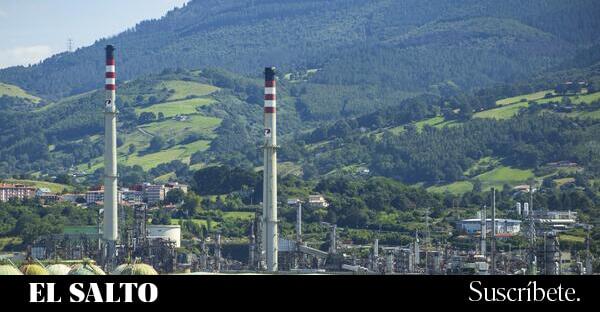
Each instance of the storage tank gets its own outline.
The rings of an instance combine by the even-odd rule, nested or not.
[[[111,275],[121,275],[122,272],[130,265],[132,265],[129,263],[125,263],[116,267],[111,273]]]
[[[18,269],[12,265],[8,264],[1,264],[0,267],[0,276],[13,275],[23,275],[23,273]]]
[[[50,275],[68,275],[72,268],[64,264],[53,264],[48,266],[47,265],[46,269]]]
[[[79,264],[74,266],[73,269],[70,270],[69,275],[106,275],[106,273],[99,267],[91,263],[82,263],[84,264]]]
[[[148,225],[147,229],[148,233],[148,239],[155,239],[159,238],[162,239],[169,240],[175,243],[175,247],[180,247],[181,241],[181,229],[179,225]]]
[[[132,264],[127,266],[121,273],[120,275],[158,275],[158,272],[151,266],[147,264],[141,263],[135,263],[137,264]]]
[[[49,275],[49,272],[42,265],[29,263],[31,264],[26,264],[22,266],[21,265],[20,271],[25,275]]]

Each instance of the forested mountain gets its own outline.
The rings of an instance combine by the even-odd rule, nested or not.
[[[284,1],[196,0],[158,20],[145,21],[116,37],[98,40],[94,45],[55,56],[38,65],[0,70],[0,87],[0,168],[2,175],[84,173],[92,180],[100,178],[102,162],[102,88],[104,44],[117,45],[119,128],[118,147],[119,163],[125,167],[122,181],[153,178],[190,177],[189,171],[215,164],[257,169],[261,163],[260,147],[262,91],[261,69],[265,64],[279,67],[279,124],[282,146],[280,158],[286,167],[309,180],[313,177],[363,169],[407,183],[441,184],[469,181],[472,185],[486,169],[539,170],[548,162],[570,160],[592,171],[597,169],[598,91],[600,84],[600,55],[596,51],[600,43],[600,13],[594,1],[462,1],[412,0],[325,1],[307,0]],[[564,92],[556,89],[568,80],[585,83],[581,88]]]
[[[337,85],[365,88],[411,92],[428,90],[450,80],[463,90],[503,82],[510,82],[564,63],[578,53],[585,53],[600,37],[600,10],[595,0],[553,1],[531,0],[524,1],[466,0],[453,1],[437,0],[261,0],[193,0],[184,7],[170,12],[162,19],[145,21],[113,38],[99,40],[92,46],[79,49],[72,53],[62,53],[33,66],[8,68],[0,71],[0,81],[17,85],[34,94],[53,99],[85,92],[101,86],[103,69],[103,46],[109,43],[117,45],[119,80],[136,78],[144,74],[159,73],[166,68],[192,68],[221,67],[236,72],[258,75],[264,65],[275,65],[287,72],[309,69],[318,69],[313,81],[318,84]]]

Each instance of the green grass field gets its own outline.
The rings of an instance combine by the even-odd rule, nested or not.
[[[242,220],[252,220],[255,216],[254,212],[236,211],[229,211],[223,213],[223,219],[228,220],[235,220],[233,219]]]
[[[119,161],[129,166],[137,165],[141,166],[144,170],[148,170],[153,168],[162,163],[167,163],[173,160],[179,159],[181,160],[180,156],[183,152],[177,148],[173,148],[171,149],[163,150],[157,153],[147,154],[142,156],[136,155],[131,155],[124,157],[120,157]]]
[[[557,184],[556,185],[560,187],[561,186],[568,183],[574,182],[576,180],[573,178],[562,178],[560,179],[556,179],[553,181]]]
[[[179,115],[188,115],[197,113],[196,108],[214,103],[214,100],[210,98],[193,98],[195,99],[181,100],[157,104],[144,108],[136,108],[136,114],[140,114],[144,112],[151,112],[156,114],[157,116],[159,112],[162,112],[166,118],[167,118]]]
[[[570,243],[574,243],[583,244],[585,241],[585,237],[581,237],[567,234],[560,234],[559,237],[559,241],[562,243],[566,243],[564,242]]]
[[[124,144],[118,149],[119,155],[126,156],[130,145],[134,145],[138,152],[142,152],[147,149],[154,135],[162,135],[167,141],[172,139],[176,142],[180,142],[191,134],[198,134],[209,137],[215,137],[213,132],[221,123],[221,119],[203,116],[198,114],[188,116],[188,120],[184,121],[178,121],[173,119],[152,123],[139,128],[147,133],[138,130],[125,134],[124,139]]]
[[[207,220],[203,219],[192,219],[193,222],[202,227],[202,226],[207,227]],[[220,223],[216,221],[212,220],[214,221],[211,221],[211,226],[214,228],[212,229],[218,228],[218,227]],[[171,225],[179,225],[180,219],[171,219]]]
[[[517,114],[519,109],[530,106],[528,102],[518,102],[514,104],[510,104],[495,108],[475,113],[473,116],[475,118],[486,118],[503,119],[507,119],[511,118]]]
[[[500,159],[491,157],[485,157],[480,159],[467,170],[464,172],[465,176],[469,176],[468,177],[476,175],[479,173],[492,170],[500,165]]]
[[[28,180],[9,179],[5,179],[1,181],[7,183],[19,183],[27,185],[36,187],[37,188],[47,188],[51,190],[51,191],[55,193],[59,193],[63,191],[65,189],[67,189],[67,191],[73,191],[74,188],[72,186],[61,184],[44,181]]]
[[[208,117],[197,114],[188,116],[188,119],[184,121],[179,121],[172,119],[159,122],[155,122],[141,128],[154,135],[160,135],[167,139],[175,139],[177,142],[181,140],[193,133],[209,135],[213,135],[213,131],[219,126],[222,120],[218,118]]]
[[[210,145],[210,141],[200,140],[184,145],[176,145],[170,148],[162,150],[156,153],[144,154],[135,153],[130,155],[123,153],[119,153],[118,162],[128,166],[139,165],[145,170],[151,169],[159,165],[159,164],[168,163],[174,160],[179,160],[185,163],[189,163],[190,157],[194,152],[207,149]],[[88,169],[87,164],[80,164],[77,169],[92,172],[103,167],[103,160],[100,156],[92,161],[92,167]],[[165,178],[168,180],[168,177],[160,177]],[[125,146],[122,150],[126,150]]]
[[[520,108],[528,107],[531,101],[541,104],[552,102],[562,102],[562,96],[555,96],[551,98],[544,98],[545,94],[550,93],[554,94],[551,90],[547,90],[534,93],[522,95],[497,101],[496,104],[500,106],[495,108],[475,113],[474,118],[484,118],[507,119],[516,115]],[[582,103],[589,103],[600,99],[600,92],[595,92],[595,93],[580,95],[570,95],[568,97],[574,105],[578,105]],[[587,118],[597,118],[600,116],[600,112],[594,111],[596,112],[578,112],[572,113],[572,115]],[[523,99],[527,100],[524,102],[521,100]]]
[[[580,95],[571,95],[567,96],[570,100],[572,104],[577,105],[584,103],[590,103],[597,100],[600,100],[600,92],[595,92],[595,93]],[[537,101],[536,102],[540,104],[551,102],[561,102],[563,97],[564,96],[557,96],[555,97],[546,99],[542,99]]]
[[[167,100],[172,101],[185,99],[190,96],[206,96],[220,89],[216,87],[196,82],[190,81],[173,80],[162,82],[155,87],[159,89],[166,88],[175,90],[175,93],[170,96]]]
[[[135,154],[119,157],[119,160],[129,166],[138,165],[147,170],[151,169],[162,163],[168,163],[174,160],[180,160],[185,163],[189,163],[191,155],[195,152],[208,149],[210,141],[200,140],[186,145],[179,145],[154,153],[141,155]]]
[[[418,131],[422,130],[424,126],[428,125],[437,128],[442,128],[446,126],[451,127],[460,123],[454,120],[446,121],[443,116],[438,116],[422,120],[415,123],[415,125]],[[405,131],[405,125],[401,125],[394,127],[387,129],[394,134],[399,134]]]
[[[530,178],[534,177],[533,170],[525,170],[519,169],[503,166],[502,166],[495,169],[477,176],[474,178],[481,181],[484,189],[490,189],[491,187],[502,188],[504,184],[508,184],[512,186],[524,183]]]
[[[566,114],[567,116],[574,117],[590,119],[600,119],[600,108],[599,110],[589,111],[578,111]]]
[[[442,193],[449,192],[455,194],[462,194],[467,192],[472,191],[473,187],[472,183],[468,181],[460,181],[445,185],[433,186],[426,189],[431,192]]]
[[[221,119],[196,114],[190,115],[186,121],[179,121],[172,119],[159,122],[154,122],[141,128],[149,134],[142,133],[139,129],[123,135],[123,145],[118,148],[118,155],[120,163],[130,166],[139,165],[146,170],[153,168],[161,164],[170,162],[173,160],[180,160],[185,163],[189,163],[190,157],[194,152],[207,149],[210,144],[210,140],[199,140],[185,145],[177,144],[169,148],[154,153],[146,154],[144,152],[148,147],[153,135],[161,135],[167,140],[173,140],[176,142],[180,142],[188,136],[192,134],[198,134],[209,137],[214,136],[214,130],[221,124]],[[92,172],[103,167],[103,158],[99,157],[91,161],[92,167],[88,168],[87,164],[80,164],[77,169]],[[134,145],[136,149],[135,153],[128,155],[128,150],[130,145]]]
[[[500,106],[503,106],[517,103],[521,102],[524,98],[527,102],[532,101],[536,101],[544,98],[547,93],[555,94],[553,90],[543,90],[545,91],[541,91],[529,94],[521,95],[509,98],[502,99],[497,101],[496,104]]]
[[[483,190],[488,190],[494,187],[500,189],[506,184],[513,186],[525,183],[530,178],[534,177],[533,170],[523,170],[504,166],[500,166],[494,169],[476,176],[472,178],[481,181]],[[473,189],[473,185],[472,181],[460,181],[444,185],[438,185],[427,188],[428,191],[442,193],[447,191],[454,194],[462,194],[470,191]]]
[[[154,179],[155,182],[166,183],[170,181],[171,179],[175,179],[176,177],[176,176],[175,172],[171,172],[166,174],[165,174]]]
[[[91,225],[93,226],[65,226],[63,230],[63,234],[97,234],[98,232],[98,228],[99,227]]]
[[[6,95],[6,96],[22,98],[30,101],[34,103],[39,103],[41,99],[38,97],[29,94],[18,86],[10,85],[11,84],[0,83],[0,97]]]

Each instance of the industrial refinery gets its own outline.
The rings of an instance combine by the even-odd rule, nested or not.
[[[195,242],[199,247],[196,253],[179,253],[178,248],[187,243],[182,238],[180,225],[165,225],[149,224],[148,203],[164,198],[164,186],[144,185],[138,191],[118,188],[117,155],[117,119],[118,111],[115,55],[119,53],[112,44],[105,48],[106,56],[104,118],[104,186],[86,196],[88,202],[103,202],[103,208],[98,218],[98,231],[91,233],[57,234],[40,237],[28,250],[24,257],[4,257],[0,271],[2,275],[100,275],[213,274],[357,274],[388,275],[399,274],[422,275],[593,275],[590,232],[591,226],[579,221],[576,213],[547,211],[533,206],[534,185],[528,187],[530,201],[519,202],[511,213],[515,218],[497,218],[496,190],[491,188],[491,196],[476,215],[456,221],[456,231],[462,239],[461,244],[454,244],[440,240],[432,240],[428,215],[424,216],[426,230],[417,230],[407,234],[411,241],[406,244],[381,244],[377,237],[365,245],[339,239],[339,232],[344,230],[336,224],[321,222],[320,226],[327,231],[327,241],[319,244],[306,240],[303,234],[303,207],[327,207],[327,201],[322,195],[312,195],[306,199],[289,199],[286,204],[278,201],[277,138],[277,73],[274,67],[264,68],[263,196],[262,209],[256,209],[250,224],[246,242],[241,248],[246,257],[228,257],[222,234],[215,231]],[[588,233],[584,250],[562,250],[558,238],[559,232],[576,227]],[[292,235],[282,235],[278,215],[279,205],[295,209],[295,227]],[[134,198],[128,205],[133,210],[133,226],[126,226],[123,205],[127,196]],[[518,237],[525,238],[527,247],[514,249],[506,241]],[[187,186],[174,183],[168,187],[186,190]],[[146,196],[146,203],[136,198]]]

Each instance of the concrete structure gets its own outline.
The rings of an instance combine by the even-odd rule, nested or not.
[[[329,204],[322,195],[317,194],[315,195],[309,195],[309,199],[308,204],[314,207],[319,207],[324,208],[329,206]]]
[[[144,184],[143,193],[144,191],[144,196],[147,201],[148,204],[155,204],[159,202],[164,200],[165,196],[165,189],[164,185],[163,185]]]
[[[84,199],[86,198],[86,194],[64,194],[62,195],[61,196],[62,200],[65,201],[73,203],[77,203],[77,200],[82,198]]]
[[[262,232],[264,248],[266,255],[266,263],[268,271],[278,271],[278,240],[277,225],[278,221],[277,216],[277,147],[276,114],[276,88],[275,67],[267,67],[265,70],[265,86],[264,109],[264,148],[263,193],[263,228]]]
[[[487,249],[486,242],[487,228],[485,220],[487,220],[486,215],[486,210],[487,210],[485,205],[483,205],[482,209],[479,216],[480,220],[480,228],[479,226],[480,232],[480,254],[485,257]]]
[[[183,193],[187,194],[189,186],[185,184],[181,184],[177,182],[170,182],[164,185],[165,192],[165,196],[169,191],[176,189],[178,189],[182,190]]]
[[[565,230],[570,228],[574,226],[577,222],[577,212],[567,211],[552,211],[540,212],[542,211],[534,213],[534,220],[541,225],[548,226],[555,230]]]
[[[59,194],[48,193],[44,193],[43,195],[37,196],[43,204],[49,204],[58,202],[61,200],[61,196],[57,195]]]
[[[107,257],[113,257],[114,250],[114,246],[118,238],[118,230],[117,167],[117,160],[116,117],[117,113],[115,99],[116,101],[116,74],[114,52],[114,47],[111,45],[106,45],[106,64],[105,83],[106,97],[104,105],[105,129],[105,139],[104,143],[105,147],[104,158],[104,224],[103,238],[107,243]]]
[[[297,205],[296,218],[296,239],[299,243],[300,242],[302,241],[302,203],[300,202],[299,201]]]
[[[52,191],[48,188],[38,188],[35,193],[36,198],[37,197],[40,197],[48,194],[52,194]]]
[[[181,246],[181,227],[178,225],[147,225],[147,234],[148,232],[147,238],[151,240],[154,239],[162,239],[170,241],[174,243],[177,248]]]
[[[141,191],[132,190],[127,188],[123,188],[120,192],[121,193],[119,197],[123,202],[142,202],[144,197],[144,193]]]
[[[2,183],[4,184],[0,184],[0,201],[6,202],[13,198],[21,200],[34,197],[36,194],[36,187],[27,186],[22,184],[6,184]]]
[[[95,190],[93,191],[87,191],[85,195],[86,204],[88,205],[93,204],[99,202],[104,202],[104,190]]]
[[[521,221],[512,219],[506,219],[496,218],[496,233],[513,234],[518,234],[521,229]],[[480,218],[475,218],[471,219],[466,219],[462,220],[457,223],[457,229],[460,231],[464,231],[468,234],[472,235],[480,232],[482,223]],[[491,232],[492,226],[492,219],[487,217],[485,227],[487,232]]]

